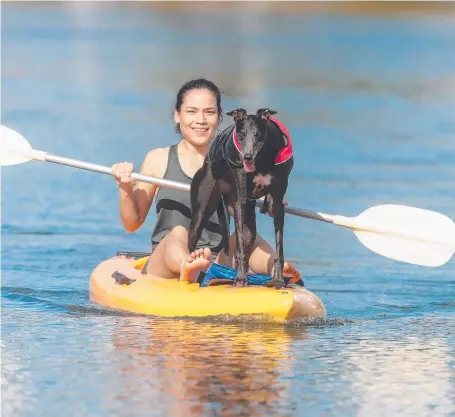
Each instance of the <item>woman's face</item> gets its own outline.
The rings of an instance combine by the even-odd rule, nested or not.
[[[184,96],[180,111],[174,110],[174,116],[175,122],[180,124],[180,130],[183,138],[193,145],[199,147],[208,145],[214,136],[219,120],[219,114],[217,108],[216,96],[209,89],[194,89],[186,92]]]

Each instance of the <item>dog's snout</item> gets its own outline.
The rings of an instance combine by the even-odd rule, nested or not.
[[[252,154],[248,153],[244,154],[244,160],[247,161],[251,161],[253,158]]]

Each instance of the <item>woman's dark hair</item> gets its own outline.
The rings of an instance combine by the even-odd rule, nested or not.
[[[207,89],[215,95],[217,103],[217,108],[220,120],[221,122],[222,116],[221,97],[221,93],[218,87],[212,82],[203,78],[192,80],[185,83],[180,89],[177,94],[175,108],[180,113],[184,97],[186,93],[192,90],[199,89]],[[181,133],[180,130],[180,124],[176,123],[176,129],[177,133]]]

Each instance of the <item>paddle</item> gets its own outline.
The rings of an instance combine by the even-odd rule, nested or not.
[[[374,252],[392,259],[412,264],[426,266],[441,266],[448,262],[452,257],[455,251],[455,223],[445,215],[432,211],[401,205],[379,205],[366,210],[356,217],[347,217],[339,215],[334,215],[286,206],[286,213],[315,220],[326,222],[351,229],[363,245]],[[0,153],[0,166],[19,164],[31,160],[55,163],[109,175],[112,175],[111,168],[77,160],[56,156],[42,151],[34,150],[25,138],[17,132],[2,125],[1,130]],[[168,180],[132,173],[132,179],[184,191],[190,191],[190,185]],[[257,205],[262,207],[262,201],[258,200]]]

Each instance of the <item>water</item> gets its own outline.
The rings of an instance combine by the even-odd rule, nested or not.
[[[347,230],[296,217],[286,217],[286,255],[303,271],[307,287],[322,299],[328,311],[328,322],[287,326],[225,320],[171,320],[114,313],[88,300],[88,277],[97,263],[121,250],[149,250],[149,236],[155,219],[153,209],[145,225],[133,235],[123,231],[118,216],[116,187],[112,177],[36,162],[2,169],[2,410],[4,416],[234,416],[455,416],[455,285],[453,260],[441,268],[426,268],[395,262],[370,252]],[[107,165],[127,159],[139,167],[147,150],[176,142],[171,112],[176,91],[184,81],[204,74],[223,87],[225,110],[241,105],[253,110],[264,105],[276,108],[294,136],[297,159],[287,197],[293,206],[353,216],[376,204],[395,203],[435,210],[455,219],[453,192],[455,149],[455,26],[452,12],[402,13],[267,13],[266,6],[240,14],[226,9],[209,15],[195,10],[171,10],[111,3],[67,3],[47,4],[2,3],[2,123],[21,132],[35,147],[59,155]],[[271,218],[258,219],[259,232],[273,243]]]

